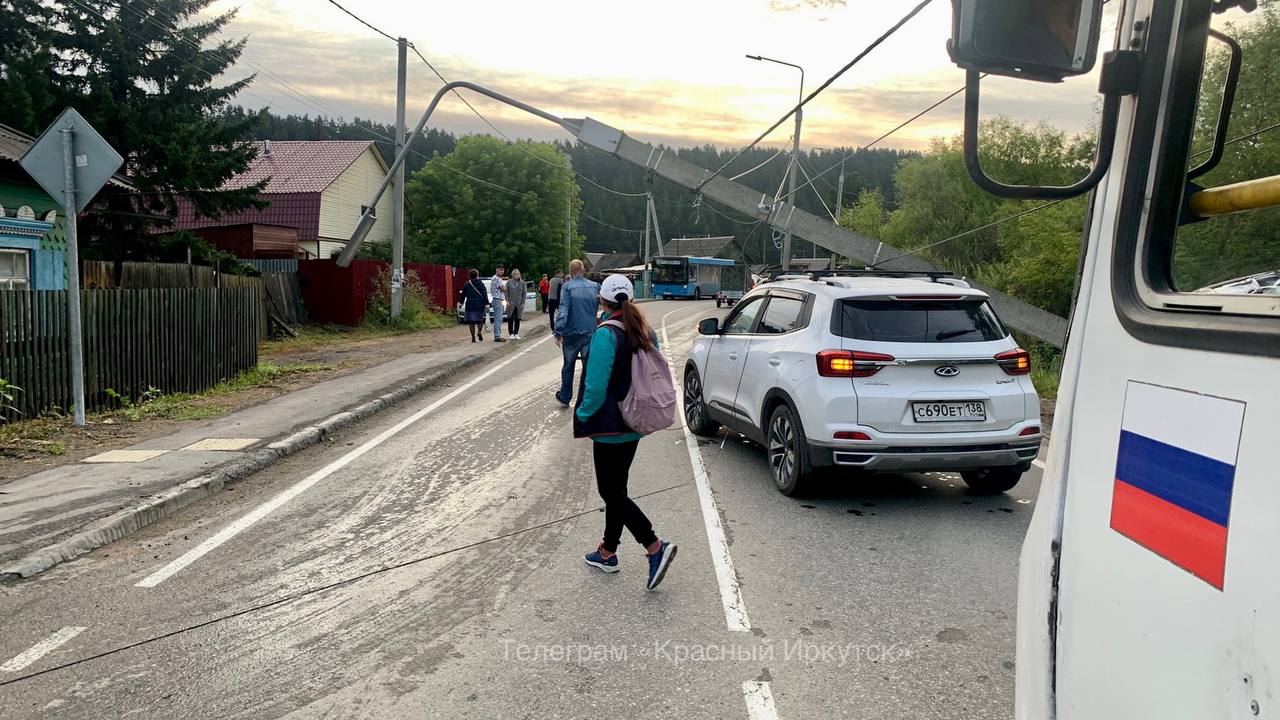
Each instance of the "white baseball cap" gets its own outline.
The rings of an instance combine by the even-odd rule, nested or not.
[[[627,300],[634,300],[634,289],[632,283],[627,277],[619,274],[614,274],[609,276],[601,283],[600,296],[607,301],[612,302],[618,302],[618,295],[624,295]]]

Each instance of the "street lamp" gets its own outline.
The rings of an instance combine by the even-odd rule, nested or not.
[[[804,95],[804,69],[800,65],[759,55],[747,54],[747,58],[752,60],[770,62],[791,67],[800,71],[800,85],[798,99],[798,103],[795,114],[795,125],[793,141],[793,157],[788,169],[789,179],[788,197],[793,205],[795,204],[796,180],[796,166],[799,161],[798,156],[801,132],[803,109],[799,106],[803,103]],[[792,238],[789,222],[784,233],[782,253],[780,260],[781,269],[786,270],[790,266]]]

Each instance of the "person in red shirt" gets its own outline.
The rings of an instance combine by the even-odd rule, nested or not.
[[[550,282],[547,275],[543,274],[538,285],[541,302],[541,312],[546,313],[550,287]]]

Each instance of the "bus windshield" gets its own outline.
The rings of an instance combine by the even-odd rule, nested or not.
[[[654,262],[653,282],[657,284],[677,284],[682,285],[688,283],[688,264],[686,260],[674,258],[656,258]]]

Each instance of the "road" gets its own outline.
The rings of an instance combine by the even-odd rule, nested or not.
[[[106,548],[33,579],[0,587],[0,697],[6,717],[303,718],[1012,718],[1016,560],[1040,481],[1036,468],[1007,496],[972,497],[958,478],[943,474],[826,478],[809,498],[786,499],[771,487],[762,449],[736,436],[699,442],[692,453],[679,426],[643,440],[630,485],[660,535],[682,547],[665,583],[655,592],[644,592],[645,562],[637,546],[624,536],[621,573],[607,576],[584,566],[580,557],[597,544],[602,523],[587,442],[571,439],[568,414],[554,400],[560,353],[545,339],[530,342],[507,364],[479,371]],[[654,302],[644,307],[655,325],[664,325],[679,368],[697,319],[716,313],[711,303]]]

